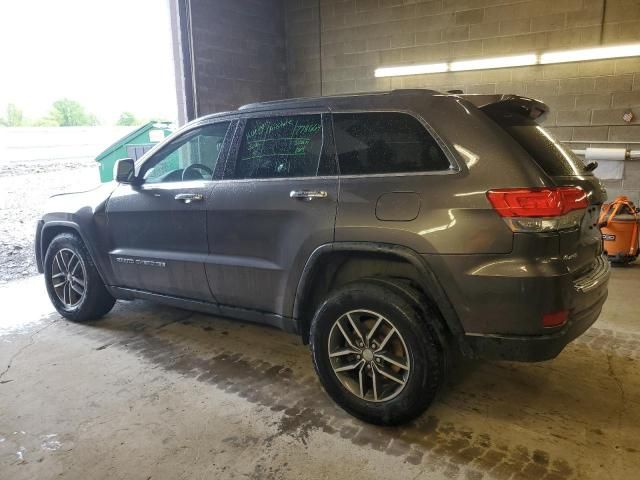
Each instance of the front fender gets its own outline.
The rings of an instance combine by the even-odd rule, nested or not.
[[[115,188],[117,184],[111,183],[102,185],[89,191],[56,195],[50,198],[46,207],[46,212],[38,223],[36,231],[36,259],[38,266],[38,271],[42,272],[44,259],[49,243],[55,235],[64,231],[72,231],[80,237],[87,248],[98,271],[106,285],[111,284],[113,276],[109,262],[105,262],[106,256],[100,253],[107,251],[107,243],[109,238],[106,227],[106,214],[105,209],[108,199]]]

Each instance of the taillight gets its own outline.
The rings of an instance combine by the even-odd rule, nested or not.
[[[567,322],[568,318],[568,310],[563,310],[557,312],[545,314],[543,316],[543,327],[547,328],[551,328],[556,327],[563,325]]]
[[[588,205],[587,194],[579,187],[556,187],[554,188],[521,188],[492,190],[487,192],[487,197],[498,214],[503,217],[513,231],[524,231],[535,232],[556,230],[578,226]]]
[[[558,188],[508,189],[491,190],[487,193],[488,199],[499,214],[504,217],[553,217],[562,215],[574,210],[586,208],[588,204],[586,193],[580,187],[556,187]]]

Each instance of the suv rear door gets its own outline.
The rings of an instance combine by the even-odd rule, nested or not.
[[[335,158],[330,151],[331,140],[329,120],[324,112],[308,112],[253,114],[241,120],[225,169],[223,180],[218,183],[207,203],[207,223],[210,255],[206,270],[211,289],[222,309],[226,305],[289,316],[299,276],[309,256],[317,246],[333,241],[339,179],[335,175]]]
[[[565,147],[529,115],[530,111],[521,106],[527,101],[518,97],[485,105],[481,108],[487,115],[514,139],[529,155],[532,159],[557,186],[580,186],[588,196],[589,205],[580,228],[560,230],[560,254],[569,271],[579,274],[589,270],[597,256],[602,252],[602,239],[597,223],[600,207],[606,199],[606,193],[597,177],[585,168],[584,163],[569,149]]]

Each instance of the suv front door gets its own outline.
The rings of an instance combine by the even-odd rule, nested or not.
[[[285,316],[290,315],[298,279],[308,257],[320,245],[333,241],[338,189],[328,115],[319,113],[276,115],[272,114],[241,120],[234,145],[227,161],[223,180],[218,182],[207,206],[210,260],[205,269],[213,292],[223,311],[225,304]]]
[[[111,240],[109,256],[118,286],[198,300],[214,301],[206,277],[204,266],[208,252],[205,205],[214,183],[218,165],[223,166],[227,134],[230,129],[230,122],[219,122],[195,127],[181,134],[144,161],[137,176],[140,180],[135,185],[122,184],[117,187],[107,204],[107,222]]]

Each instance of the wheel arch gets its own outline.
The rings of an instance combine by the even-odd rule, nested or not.
[[[73,222],[60,220],[45,222],[39,235],[39,245],[37,245],[38,250],[36,251],[37,263],[37,268],[40,273],[44,273],[44,259],[48,248],[50,244],[57,235],[64,233],[71,233],[77,235],[81,240],[87,249],[92,261],[96,268],[103,282],[106,284],[104,276],[101,269],[101,265],[97,260],[96,252],[90,242],[88,242],[79,225]]]
[[[407,247],[391,244],[372,242],[337,242],[319,246],[310,256],[305,265],[299,281],[294,301],[293,314],[297,329],[304,343],[308,343],[310,326],[313,315],[322,298],[332,290],[348,282],[367,277],[384,275],[405,278],[413,282],[436,307],[445,323],[444,327],[456,340],[463,352],[468,351],[463,329],[455,311],[432,269],[424,259],[413,250]]]

